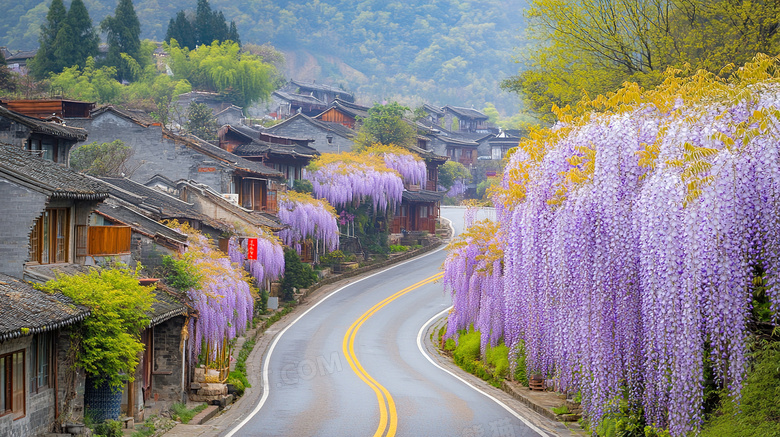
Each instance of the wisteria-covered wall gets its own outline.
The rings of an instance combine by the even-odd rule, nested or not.
[[[775,323],[780,305],[777,277],[780,266],[780,81],[778,60],[760,56],[727,81],[703,72],[684,80],[671,74],[660,88],[649,92],[629,84],[614,95],[597,98],[571,111],[559,111],[559,123],[552,129],[535,132],[512,153],[496,203],[501,205],[496,246],[504,252],[502,261],[479,267],[468,261],[490,252],[484,241],[464,237],[464,244],[451,252],[445,265],[455,302],[457,326],[475,323],[492,342],[500,335],[511,348],[524,343],[528,371],[542,373],[553,379],[561,391],[582,392],[583,406],[590,422],[598,424],[615,398],[625,398],[636,411],[641,406],[648,424],[669,429],[674,436],[683,436],[702,424],[705,358],[710,360],[717,383],[738,397],[745,375],[755,287],[765,287]],[[486,320],[482,306],[503,306]],[[500,267],[502,287],[494,276]]]

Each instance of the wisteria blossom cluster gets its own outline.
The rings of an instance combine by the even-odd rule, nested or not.
[[[780,79],[777,59],[759,56],[727,81],[702,72],[684,80],[671,73],[659,88],[649,92],[629,84],[615,94],[584,103],[577,114],[561,111],[555,128],[535,132],[512,154],[494,203],[504,206],[498,214],[503,241],[503,287],[489,286],[482,292],[503,303],[503,338],[510,348],[524,342],[528,372],[548,375],[561,391],[582,392],[583,407],[591,423],[599,423],[614,399],[626,396],[633,409],[641,406],[648,424],[669,429],[673,436],[682,436],[701,427],[705,358],[711,361],[717,383],[738,397],[745,375],[753,292],[757,284],[764,285],[776,323],[780,310],[780,293],[777,282],[780,258]],[[446,265],[456,299],[472,285],[454,280],[474,266],[454,260]],[[479,242],[456,249],[465,254],[485,253]],[[478,324],[480,309],[468,308],[465,317]],[[457,324],[468,323],[456,315]]]
[[[400,174],[405,182],[411,184],[419,184],[424,185],[427,179],[427,168],[425,162],[421,157],[407,149],[402,147],[391,145],[376,144],[371,147],[364,150],[363,154],[382,156],[385,164],[388,168],[394,170]]]
[[[323,154],[314,161],[306,172],[305,177],[312,182],[315,197],[325,199],[332,205],[338,207],[361,203],[367,198],[371,199],[374,210],[384,211],[400,202],[404,188],[402,179],[398,172],[387,167],[382,157],[367,153],[356,154],[349,152],[343,152],[339,154]]]
[[[262,287],[266,281],[278,279],[284,273],[284,259],[283,248],[280,240],[268,231],[262,229],[258,231],[248,231],[242,232],[244,237],[257,238],[257,259],[253,260],[247,259],[247,239],[236,236],[232,236],[228,242],[228,255],[231,261],[239,266],[242,266],[256,281],[258,286]]]
[[[278,233],[285,245],[295,248],[300,255],[301,249],[301,243],[308,239],[314,239],[322,241],[326,250],[331,251],[338,249],[339,243],[339,232],[336,211],[325,199],[315,199],[310,195],[290,191],[280,194],[278,202],[279,206],[278,216],[281,222],[289,226]]]
[[[446,336],[457,339],[457,331],[467,329],[473,324],[475,329],[481,333],[481,348],[484,353],[488,344],[495,346],[502,337],[504,328],[503,271],[503,239],[499,237],[500,230],[496,222],[485,220],[474,223],[474,214],[467,214],[466,225],[468,229],[451,242],[448,248],[448,255],[445,262],[444,288],[452,293],[454,308],[448,320]]]
[[[185,225],[179,225],[176,230],[188,234],[188,249],[182,256],[194,265],[200,278],[200,287],[188,290],[187,295],[198,314],[197,318],[191,318],[189,329],[190,334],[189,341],[190,351],[193,358],[198,356],[204,343],[213,354],[217,354],[225,343],[225,339],[230,340],[243,333],[253,313],[254,301],[252,290],[243,270],[239,265],[232,263],[230,258],[222,254],[205,236]]]

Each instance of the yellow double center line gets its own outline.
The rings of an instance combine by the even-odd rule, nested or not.
[[[357,319],[348,329],[343,340],[343,352],[351,368],[376,394],[380,412],[380,421],[374,437],[382,436],[387,428],[387,437],[395,436],[398,419],[394,400],[388,391],[364,370],[354,351],[354,343],[357,332],[364,322],[379,310],[391,302],[409,292],[440,279],[443,275],[443,271],[401,290],[379,302]]]

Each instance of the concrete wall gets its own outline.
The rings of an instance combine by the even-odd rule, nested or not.
[[[338,135],[333,135],[332,143],[328,143],[326,136],[328,132],[318,128],[314,125],[305,120],[298,118],[282,125],[273,126],[266,131],[276,135],[302,139],[314,139],[315,141],[309,145],[313,147],[321,153],[337,153],[340,151],[351,151],[353,146],[353,141]]]
[[[45,208],[47,197],[43,194],[20,186],[6,180],[0,179],[0,201],[4,206],[3,223],[0,227],[0,272],[18,278],[22,278],[24,263],[28,261],[29,251],[29,238],[35,219],[41,215]]]
[[[35,370],[31,359],[33,355],[31,348],[34,336],[25,336],[0,343],[0,355],[21,350],[25,350],[25,362],[26,366],[25,377],[25,386],[26,404],[24,417],[15,420],[12,414],[0,416],[0,435],[7,436],[32,436],[47,432],[52,428],[55,418],[54,380],[49,380],[49,387],[41,389],[36,392],[31,392],[31,383]]]
[[[125,176],[135,181],[145,184],[153,175],[160,174],[174,181],[181,179],[193,180],[205,184],[222,193],[229,193],[232,176],[232,169],[182,144],[177,144],[171,139],[163,138],[161,126],[144,127],[109,112],[105,112],[92,119],[73,120],[72,124],[86,129],[89,134],[88,142],[104,143],[120,139],[135,152],[126,165],[131,173]],[[78,143],[77,147],[85,143]]]

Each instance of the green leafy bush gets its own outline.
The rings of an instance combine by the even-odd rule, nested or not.
[[[745,382],[741,394],[741,401],[738,405],[724,392],[721,397],[721,404],[711,421],[704,426],[701,433],[701,437],[730,436],[751,437],[780,436],[780,342],[772,342],[759,345],[754,355],[754,362]]]
[[[72,345],[81,345],[76,352],[76,365],[81,368],[94,379],[96,384],[108,383],[113,389],[120,390],[127,381],[132,381],[144,346],[140,341],[140,332],[148,326],[149,320],[146,314],[150,309],[154,299],[150,288],[139,285],[138,270],[133,270],[121,263],[111,268],[100,270],[94,269],[87,273],[59,276],[56,280],[48,281],[42,288],[51,292],[60,291],[76,303],[90,308],[92,314],[71,331]]]
[[[389,249],[391,253],[403,252],[408,251],[410,247],[409,246],[401,245],[391,245],[390,244]]]
[[[122,426],[121,422],[113,420],[108,420],[104,422],[99,424],[94,427],[94,432],[93,436],[97,437],[101,436],[110,437],[123,437]]]
[[[187,291],[191,289],[198,289],[201,287],[200,282],[200,276],[195,265],[187,259],[185,254],[183,258],[178,259],[166,254],[162,260],[161,266],[166,283],[170,286],[180,291]]]
[[[284,275],[281,281],[281,286],[284,299],[289,301],[293,299],[294,295],[294,289],[303,289],[309,287],[317,281],[317,275],[309,265],[302,262],[298,254],[294,249],[286,248],[284,252],[285,268]]]

